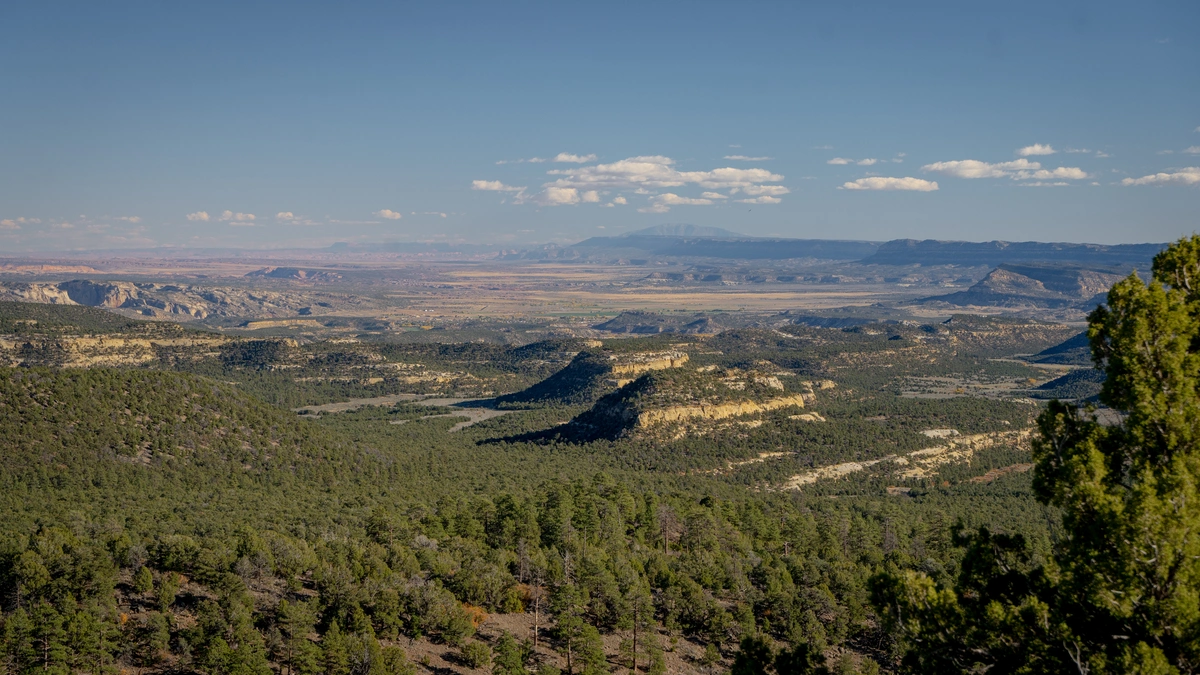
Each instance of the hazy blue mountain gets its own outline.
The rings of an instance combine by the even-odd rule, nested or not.
[[[1051,262],[1069,262],[1091,265],[1134,266],[1148,270],[1151,259],[1167,245],[1158,243],[1111,245],[1072,243],[1023,242],[990,241],[986,242],[899,239],[883,243],[874,254],[862,261],[871,264],[906,265],[914,264],[929,265],[955,264],[965,266],[997,266],[1008,263]]]
[[[751,237],[719,227],[699,226],[683,223],[669,223],[658,225],[627,233],[621,236],[658,236],[681,237],[730,238],[747,239]]]

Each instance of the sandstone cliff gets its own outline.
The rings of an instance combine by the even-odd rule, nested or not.
[[[153,338],[82,335],[40,339],[36,338],[23,339],[13,336],[0,336],[0,364],[12,366],[19,365],[41,365],[70,368],[80,368],[140,365],[164,357],[164,351],[192,360],[218,355],[218,348],[230,339],[219,335],[208,337],[157,337]]]
[[[711,366],[650,371],[616,391],[601,398],[589,409],[568,423],[564,429],[565,436],[581,440],[645,434],[671,433],[675,435],[710,427],[709,423],[729,418],[756,416],[787,408],[802,408],[815,397],[810,388],[788,391],[777,374]]]
[[[669,351],[667,352],[660,352],[638,353],[630,355],[610,355],[610,359],[613,363],[611,370],[612,374],[620,376],[636,376],[649,371],[680,367],[690,359],[686,353],[678,351]]]
[[[637,427],[644,429],[658,425],[695,419],[714,420],[737,416],[756,414],[787,407],[805,407],[803,395],[796,394],[758,403],[748,401],[709,405],[676,406],[657,410],[644,411],[637,415]]]

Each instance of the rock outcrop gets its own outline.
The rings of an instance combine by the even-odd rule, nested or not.
[[[83,279],[60,282],[0,282],[0,301],[18,301],[48,304],[78,305],[103,308],[147,317],[190,320],[214,317],[248,317],[271,319],[311,315],[316,310],[335,311],[340,308],[351,307],[364,310],[371,301],[360,297],[303,289],[285,292],[278,292],[236,287],[218,287],[115,281],[98,281]]]
[[[805,407],[803,395],[797,394],[768,400],[760,403],[747,401],[710,405],[675,406],[659,410],[651,410],[639,413],[637,417],[637,428],[646,429],[659,425],[696,419],[703,420],[717,420],[731,417],[756,414],[788,407]]]
[[[789,408],[804,408],[813,397],[811,389],[788,392],[777,376],[754,371],[707,366],[699,368],[677,368],[651,371],[598,400],[592,407],[569,422],[563,429],[564,436],[579,440],[665,433],[679,435],[693,429],[707,428],[709,423],[730,418],[754,416]]]
[[[689,361],[688,353],[676,350],[649,352],[610,352],[592,349],[578,353],[566,367],[542,381],[525,390],[496,398],[498,404],[568,404],[592,403],[605,393],[628,384],[644,373],[681,367]]]
[[[1049,308],[1079,306],[1090,308],[1098,294],[1102,294],[1124,276],[1121,272],[1079,268],[1026,265],[1003,265],[994,269],[983,279],[965,291],[927,298],[921,301],[925,303],[937,302],[960,306],[985,306]]]
[[[164,351],[191,360],[216,356],[220,347],[231,339],[220,335],[204,336],[143,338],[102,335],[83,335],[79,336],[62,336],[50,339],[21,339],[10,336],[0,337],[0,364],[11,366],[22,365],[37,365],[70,368],[137,366],[165,356]]]
[[[620,376],[625,375],[630,375],[634,376],[654,370],[660,370],[679,367],[686,363],[690,359],[685,352],[675,351],[667,352],[660,352],[638,353],[622,357],[614,354],[609,357],[613,364],[611,368],[612,374]]]

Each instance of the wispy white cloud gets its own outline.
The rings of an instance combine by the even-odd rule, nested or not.
[[[136,224],[141,222],[142,218],[138,216],[122,216],[114,218],[115,220]]]
[[[1162,172],[1137,178],[1126,178],[1121,181],[1122,185],[1130,186],[1143,185],[1165,185],[1169,184],[1188,185],[1195,185],[1200,184],[1200,167],[1185,167],[1170,173]]]
[[[749,196],[765,195],[774,196],[779,196],[789,194],[790,190],[786,187],[778,185],[751,185],[739,190]]]
[[[507,192],[522,192],[527,188],[507,185],[500,181],[476,180],[472,180],[472,190]]]
[[[663,193],[652,198],[652,201],[669,205],[710,205],[714,203],[710,198],[692,198],[680,196],[673,193]]]
[[[1052,170],[1046,169],[1041,169],[1030,172],[1018,172],[1016,178],[1021,180],[1034,179],[1040,180],[1051,179],[1059,179],[1082,180],[1090,177],[1090,175],[1078,167],[1058,167]]]
[[[14,231],[22,229],[21,226],[31,224],[39,224],[43,222],[40,218],[28,217],[17,217],[16,219],[11,218],[0,220],[0,230]]]
[[[374,216],[390,220],[398,220],[403,217],[401,213],[388,209],[383,209],[372,213]]]
[[[250,222],[254,222],[254,214],[234,213],[234,211],[226,210],[221,215],[221,220],[228,222],[242,222],[246,223]]]
[[[672,193],[665,193],[654,196],[650,200],[650,206],[637,209],[639,212],[648,213],[663,213],[668,212],[671,206],[688,205],[711,205],[715,202],[708,198],[693,198],[685,197]]]
[[[826,163],[832,165],[848,165],[853,164],[861,166],[870,166],[879,162],[880,160],[873,158],[868,158],[857,160],[849,158],[840,157],[836,157],[826,161]]]
[[[411,212],[411,215],[434,215],[438,216],[442,218],[447,218],[448,214],[444,212],[431,212],[433,211],[419,212],[421,213],[415,212]]]
[[[1182,151],[1183,153],[1188,154],[1200,154],[1200,146],[1190,146]]]
[[[780,198],[767,195],[757,197],[746,199],[740,199],[735,201],[742,203],[755,204],[777,204],[782,202]]]
[[[858,179],[854,181],[845,183],[838,189],[855,190],[903,191],[917,191],[924,192],[937,191],[939,187],[937,181],[930,181],[913,177],[883,177],[878,176]]]
[[[665,213],[670,211],[670,207],[663,204],[654,203],[649,206],[638,208],[637,211],[641,213]]]
[[[580,197],[578,189],[574,188],[570,188],[551,186],[529,198],[533,203],[543,206],[551,206],[574,205],[580,203]]]
[[[972,179],[1008,177],[1017,171],[1041,169],[1040,164],[1023,159],[1008,162],[994,163],[989,163],[977,160],[961,160],[937,162],[922,166],[923,171],[941,173],[955,177]]]
[[[198,211],[186,215],[187,221],[200,222],[208,222],[210,218],[209,214],[205,211]]]
[[[737,161],[768,161],[774,159],[773,157],[761,156],[731,155],[726,155],[723,159]]]
[[[831,145],[821,145],[819,146],[815,146],[811,149],[816,150],[832,150],[835,148]]]
[[[275,214],[275,219],[280,222],[286,223],[290,225],[303,226],[317,226],[332,223],[332,220],[320,221],[313,220],[302,216],[298,216],[294,213],[290,211],[282,211]]]
[[[593,161],[598,157],[594,154],[580,155],[569,153],[561,152],[554,157],[552,161],[558,163],[585,163]]]
[[[228,222],[232,225],[237,225],[248,226],[253,225],[256,219],[255,215],[250,213],[234,212],[225,209],[220,218],[221,221]]]
[[[1170,150],[1161,150],[1156,152],[1157,155],[1169,155],[1173,154],[1174,151]]]
[[[1070,183],[1062,181],[1055,182],[1036,181],[1032,182],[1028,182],[1018,183],[1019,186],[1028,187],[1060,187],[1073,185]]]
[[[940,173],[954,177],[970,179],[989,178],[1010,178],[1016,180],[1028,180],[1065,179],[1078,180],[1088,178],[1089,174],[1077,167],[1060,167],[1053,169],[1043,169],[1040,163],[1022,159],[997,163],[989,163],[977,160],[962,160],[938,162],[922,166],[923,171]]]
[[[550,175],[562,176],[551,184],[558,187],[575,187],[580,189],[669,188],[692,184],[709,189],[722,189],[748,186],[759,183],[783,181],[783,177],[761,168],[749,168],[743,169],[727,167],[704,171],[681,171],[675,168],[673,159],[662,156],[637,156],[608,164],[548,171]]]
[[[500,181],[474,180],[471,189],[515,193],[512,204],[532,203],[541,206],[557,206],[587,203],[601,204],[601,195],[611,191],[623,190],[651,196],[649,212],[662,212],[675,205],[696,204],[711,204],[713,199],[728,199],[727,195],[709,191],[699,198],[682,196],[672,192],[656,194],[660,189],[693,186],[710,191],[718,190],[743,191],[749,195],[779,195],[788,193],[787,188],[763,184],[782,181],[784,177],[765,169],[722,167],[704,171],[681,171],[672,158],[662,156],[637,156],[610,163],[557,169],[546,172],[555,179],[543,184],[540,192],[530,193],[526,187],[506,185]],[[561,153],[554,161],[568,163],[584,163],[595,159],[595,155],[578,156]],[[626,205],[626,198],[618,195],[604,206]]]
[[[545,158],[535,157],[530,158],[525,158],[513,160],[501,160],[494,163],[498,165],[530,163],[543,163],[547,161]]]
[[[1057,152],[1050,144],[1034,144],[1017,149],[1016,154],[1022,157],[1051,155]]]

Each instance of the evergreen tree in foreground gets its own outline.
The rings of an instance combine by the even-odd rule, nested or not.
[[[954,587],[940,587],[923,573],[891,571],[873,579],[873,600],[901,637],[902,671],[916,672],[1054,673],[1200,673],[1200,346],[1200,237],[1184,238],[1155,257],[1149,285],[1133,274],[1112,287],[1106,304],[1088,317],[1094,363],[1108,375],[1099,400],[1122,415],[1120,424],[1104,425],[1090,409],[1054,401],[1039,418],[1034,486],[1039,500],[1061,509],[1063,534],[1047,556],[1031,550],[1020,536],[982,531],[956,539],[968,548]]]

